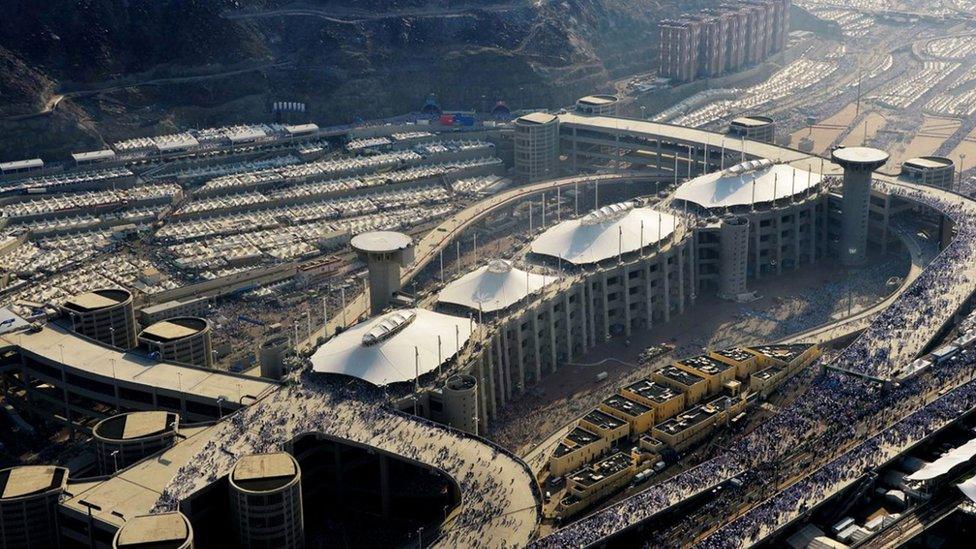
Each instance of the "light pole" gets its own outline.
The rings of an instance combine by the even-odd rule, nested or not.
[[[114,468],[114,472],[118,472],[118,461],[117,457],[119,452],[119,450],[115,450],[111,452],[111,455],[113,459]]]
[[[225,400],[224,396],[220,396],[217,400],[218,412],[218,418],[222,418],[223,416],[222,409],[222,405]]]
[[[111,343],[113,348],[117,348],[116,344],[115,335],[115,328],[113,327],[109,327],[110,334],[111,338]]]

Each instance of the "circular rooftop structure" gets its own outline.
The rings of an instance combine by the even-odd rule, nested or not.
[[[534,127],[535,126],[550,124],[557,122],[558,118],[557,116],[549,113],[535,112],[537,113],[531,113],[517,118],[515,122],[518,125]]]
[[[106,288],[104,289],[98,289],[90,292],[79,294],[70,298],[63,303],[62,307],[71,311],[81,313],[89,313],[95,311],[107,309],[131,302],[132,298],[132,294],[127,290],[116,288]]]
[[[491,259],[488,264],[466,274],[448,284],[438,295],[438,302],[462,306],[477,311],[488,313],[506,309],[557,280],[555,277],[537,274],[515,268],[510,261],[499,259]]]
[[[675,193],[675,199],[689,202],[706,209],[729,208],[770,202],[802,195],[810,189],[816,188],[822,181],[821,175],[782,164],[776,164],[766,158],[742,163],[731,167],[723,171],[704,175],[684,183]]]
[[[209,321],[203,318],[195,317],[176,317],[157,322],[149,326],[140,332],[139,339],[161,343],[165,343],[172,342],[195,336],[210,329]]]
[[[416,376],[431,372],[451,359],[468,342],[474,323],[468,319],[421,309],[404,309],[385,314],[362,322],[335,336],[317,349],[311,358],[314,372],[352,376],[378,386],[414,380]]]
[[[620,255],[634,252],[668,238],[674,231],[677,221],[674,216],[648,208],[638,208],[632,203],[621,203],[606,206],[577,219],[565,221],[550,228],[532,242],[531,249],[532,253],[561,259],[575,265],[593,264]]]
[[[245,455],[239,459],[234,466],[229,477],[232,486],[241,492],[252,493],[273,492],[284,488],[297,481],[300,475],[298,464],[294,457],[284,451],[275,453]]]
[[[161,411],[138,411],[113,416],[100,421],[93,427],[93,434],[96,439],[114,442],[129,442],[166,435],[174,431],[179,417],[176,413]]]
[[[879,167],[887,162],[890,155],[886,152],[878,149],[867,147],[841,147],[833,150],[832,155],[833,160],[844,166],[855,165],[874,166]]]
[[[937,156],[923,156],[909,159],[905,161],[902,166],[920,170],[933,170],[950,168],[954,168],[954,162],[949,158]]]
[[[412,245],[412,241],[411,237],[403,233],[391,231],[374,231],[372,232],[363,233],[352,238],[350,244],[353,249],[362,253],[388,253],[406,249]]]
[[[51,466],[29,465],[31,466],[17,466],[0,470],[0,503],[40,496],[47,493],[63,489],[67,482],[68,476],[68,471],[65,467]]]
[[[113,547],[119,549],[181,549],[191,547],[193,543],[193,537],[192,528],[187,518],[180,512],[138,516],[128,519],[116,533],[113,543]]]

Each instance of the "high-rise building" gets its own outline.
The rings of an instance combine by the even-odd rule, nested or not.
[[[674,20],[665,20],[660,23],[661,33],[660,75],[680,82],[690,81],[697,78],[700,47],[701,25],[700,21],[685,19],[678,19]]]
[[[680,82],[717,76],[724,73],[736,71],[747,65],[757,64],[785,48],[789,27],[790,0],[740,0],[735,2],[721,4],[714,9],[705,10],[697,14],[662,21],[660,25],[661,47],[659,72],[661,76]]]

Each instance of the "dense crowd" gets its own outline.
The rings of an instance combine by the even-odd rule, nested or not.
[[[156,512],[176,508],[179,501],[230,472],[239,457],[250,454],[281,451],[282,445],[303,433],[319,433],[375,448],[434,467],[446,473],[460,485],[461,506],[452,520],[442,528],[440,542],[448,546],[474,546],[491,539],[490,545],[520,547],[527,545],[538,519],[540,496],[527,468],[509,453],[484,441],[420,418],[401,414],[384,405],[386,397],[381,389],[356,381],[346,381],[305,372],[301,375],[300,384],[287,386],[259,402],[240,411],[214,427],[215,431],[203,448],[181,468],[157,501]]]
[[[778,484],[780,480],[815,471],[802,481],[712,535],[705,544],[717,547],[738,546],[765,534],[813,502],[821,500],[842,485],[931,432],[956,415],[961,407],[976,404],[976,383],[970,383],[925,407],[926,395],[971,378],[970,365],[960,360],[926,370],[890,387],[880,383],[922,351],[974,290],[970,271],[976,268],[976,210],[951,195],[922,192],[909,187],[878,184],[880,188],[942,211],[956,223],[957,236],[896,302],[877,318],[868,330],[830,363],[853,375],[827,370],[816,378],[805,395],[756,428],[753,432],[730,444],[724,453],[647,490],[592,515],[535,543],[536,547],[581,547],[637,524],[694,495],[704,493],[737,476],[747,476],[755,481]],[[795,462],[787,458],[806,452],[814,455],[814,462]],[[899,423],[871,437],[872,430],[904,417]]]

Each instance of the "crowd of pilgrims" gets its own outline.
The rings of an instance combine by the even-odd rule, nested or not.
[[[290,384],[259,402],[237,412],[215,427],[219,429],[196,455],[182,466],[156,503],[154,513],[177,509],[179,501],[230,472],[237,460],[244,455],[282,451],[283,444],[304,433],[319,433],[375,447],[399,456],[435,466],[453,478],[460,486],[462,503],[446,529],[436,534],[446,546],[476,546],[479,539],[507,538],[513,547],[526,545],[538,519],[538,507],[532,503],[541,500],[537,485],[531,481],[531,473],[523,463],[500,447],[424,419],[399,413],[385,405],[387,396],[383,390],[358,381],[346,381],[305,371],[299,384]]]
[[[887,379],[923,348],[972,291],[968,268],[976,263],[976,212],[962,207],[961,202],[894,187],[893,192],[941,210],[956,222],[958,235],[893,306],[884,311],[854,343],[830,362],[842,371],[823,369],[805,394],[745,436],[731,443],[724,453],[533,543],[537,547],[581,547],[642,521],[691,496],[714,488],[734,477],[747,478],[754,483],[776,485],[780,480],[800,475],[802,479],[703,540],[705,547],[737,547],[764,535],[871,468],[956,417],[960,411],[976,405],[976,382],[972,382],[971,361],[961,357],[894,384],[882,384],[874,379]],[[241,454],[279,451],[283,442],[302,432],[322,432],[368,444],[423,462],[434,463],[459,481],[465,501],[462,511],[440,541],[451,546],[479,544],[489,527],[531,532],[538,511],[530,506],[515,512],[502,504],[510,503],[515,480],[530,482],[524,465],[494,445],[477,454],[456,449],[467,436],[416,418],[410,422],[384,405],[383,391],[305,374],[300,385],[290,386],[231,416],[192,461],[183,466],[157,503],[157,510],[176,509],[177,501],[228,472]],[[815,463],[783,459],[814,447]],[[926,404],[926,397],[943,387],[964,385]]]
[[[639,523],[688,498],[713,489],[735,477],[772,484],[803,474],[802,480],[705,538],[703,547],[743,547],[798,515],[801,511],[958,416],[964,410],[976,405],[976,384],[972,381],[972,353],[891,384],[877,380],[888,380],[924,349],[974,290],[969,270],[976,266],[976,210],[950,195],[936,195],[875,181],[875,186],[941,211],[955,222],[957,235],[896,302],[877,317],[870,327],[839,355],[831,356],[830,365],[847,373],[825,368],[802,396],[747,435],[730,444],[722,454],[537,541],[535,547],[582,547]],[[926,395],[964,382],[963,386],[926,405]],[[786,458],[807,451],[816,456],[813,461],[793,461]],[[892,426],[876,433],[884,424]]]

